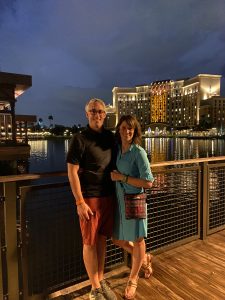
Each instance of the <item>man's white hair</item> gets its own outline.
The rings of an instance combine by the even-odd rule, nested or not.
[[[89,105],[90,105],[96,102],[100,103],[103,107],[104,111],[106,111],[106,106],[103,100],[97,98],[93,98],[89,100],[85,106],[85,111],[88,112],[89,110]]]

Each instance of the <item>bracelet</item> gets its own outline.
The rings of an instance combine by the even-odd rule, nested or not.
[[[79,199],[81,200],[76,200],[76,204],[77,206],[85,202],[84,199]]]
[[[127,183],[128,179],[128,175],[124,175],[123,179],[122,180],[123,183]]]

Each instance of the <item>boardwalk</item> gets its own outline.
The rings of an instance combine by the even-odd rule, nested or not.
[[[225,299],[225,230],[224,230],[209,236],[206,241],[198,240],[154,256],[153,263],[154,273],[151,279],[140,278],[137,293],[136,299],[151,299],[158,300],[181,299],[200,300]],[[84,282],[80,284],[54,294],[54,299],[60,300],[63,299],[70,300],[75,299],[88,300],[88,292],[90,289],[89,282]],[[110,273],[108,280],[118,296],[118,300],[123,299],[122,296],[126,283],[129,270],[126,266]]]

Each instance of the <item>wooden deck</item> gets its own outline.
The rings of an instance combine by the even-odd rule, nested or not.
[[[153,276],[149,279],[140,278],[137,291],[137,295],[135,299],[168,300],[188,299],[192,300],[196,299],[204,300],[225,299],[225,229],[210,236],[204,241],[198,240],[157,255],[153,259],[153,264],[154,272]],[[74,299],[87,300],[90,287],[89,282],[87,281],[53,294],[49,297],[59,300],[63,299],[70,300]],[[111,286],[118,295],[118,300],[123,299],[122,297],[129,273],[129,268],[123,267],[107,274],[108,280]]]

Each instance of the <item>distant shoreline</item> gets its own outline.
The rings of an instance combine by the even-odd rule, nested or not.
[[[197,136],[181,135],[169,135],[159,136],[161,135],[155,136],[148,136],[144,135],[143,138],[178,138],[195,139],[225,139],[225,135],[221,136]]]
[[[28,141],[33,140],[44,140],[59,139],[69,139],[73,136],[38,136],[34,137],[28,137]]]
[[[162,135],[154,136],[150,136],[145,135],[141,136],[145,139],[148,138],[157,138],[155,139],[162,138],[178,138],[195,139],[225,139],[225,135],[219,136],[199,136],[181,135],[166,135],[160,136]],[[29,136],[28,141],[39,140],[46,140],[63,139],[70,139],[73,137],[71,136],[38,136],[34,137],[30,137]]]

